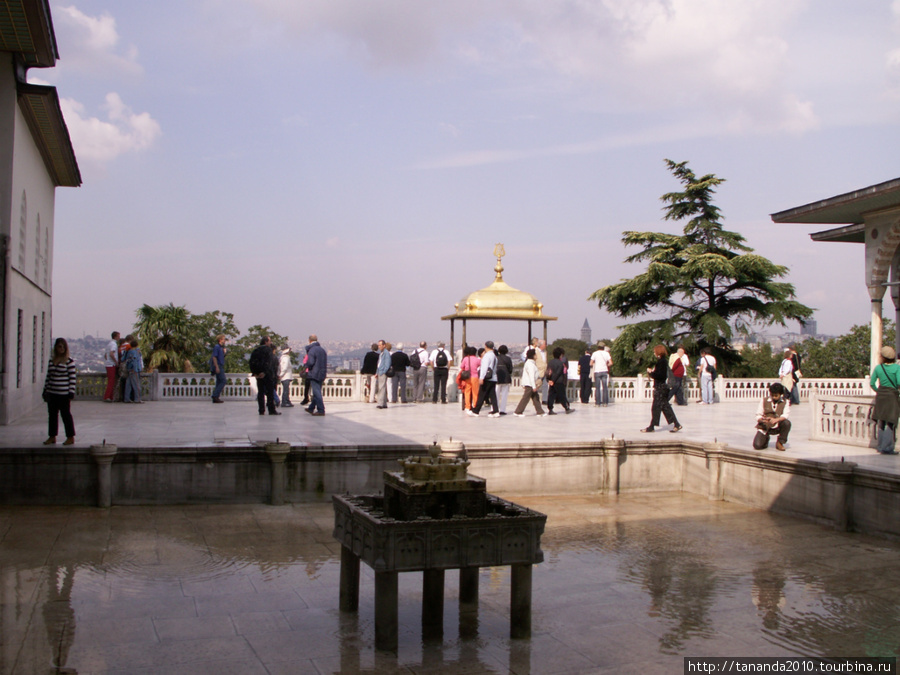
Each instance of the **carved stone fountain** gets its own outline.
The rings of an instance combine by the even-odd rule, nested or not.
[[[335,519],[333,535],[341,544],[340,609],[345,612],[358,610],[360,559],[375,571],[375,618],[376,648],[396,651],[398,630],[398,572],[423,571],[422,629],[431,634],[441,634],[443,618],[444,574],[446,569],[460,569],[460,612],[477,607],[479,567],[511,565],[511,636],[518,639],[531,636],[531,593],[532,565],[544,561],[540,543],[547,516],[487,493],[485,479],[467,474],[469,463],[459,442],[446,443],[462,450],[461,456],[441,456],[442,447],[436,443],[430,448],[429,457],[409,457],[399,461],[402,471],[384,473],[384,496],[333,495]]]

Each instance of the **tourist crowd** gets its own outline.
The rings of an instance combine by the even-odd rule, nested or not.
[[[477,417],[489,406],[488,418],[506,416],[514,366],[508,347],[489,340],[480,348],[465,345],[454,356],[441,341],[431,352],[424,341],[408,353],[402,348],[380,339],[362,359],[363,399],[383,410],[391,403],[426,403],[429,367],[432,373],[431,403],[447,404],[449,374],[454,363],[460,363],[455,378],[461,409],[466,416]],[[512,414],[522,418],[531,403],[537,416],[556,415],[556,405],[567,414],[574,412],[567,395],[570,362],[562,348],[555,348],[548,359],[546,342],[535,338],[520,357],[522,395]],[[769,385],[757,409],[754,449],[767,449],[770,436],[777,436],[776,450],[784,450],[790,430],[789,407],[799,404],[800,357],[794,348],[786,348],[778,373],[778,381]],[[289,344],[275,345],[269,337],[264,337],[250,355],[249,368],[257,386],[258,414],[281,415],[277,408],[292,408],[291,387],[294,382],[294,358]],[[682,344],[669,356],[666,346],[658,345],[653,348],[654,365],[646,370],[654,385],[650,424],[640,431],[653,433],[663,417],[673,433],[682,429],[672,407],[672,399],[679,406],[687,405],[685,383],[691,364]],[[70,404],[76,393],[76,368],[65,339],[57,338],[48,364],[43,396],[48,408],[48,445],[56,443],[60,417],[66,434],[65,446],[75,443],[75,429]],[[105,402],[141,403],[141,374],[145,366],[136,336],[113,332],[104,352],[107,382],[103,398]],[[882,362],[872,371],[871,386],[877,392],[873,415],[878,427],[878,452],[895,455],[895,436],[900,410],[900,370],[893,347],[882,348]],[[577,361],[580,403],[589,405],[592,394],[595,406],[608,407],[613,358],[601,342],[593,352],[589,348]],[[298,370],[303,392],[301,404],[311,416],[325,416],[322,388],[327,376],[327,354],[314,334],[310,335]],[[717,403],[714,384],[718,374],[716,357],[705,347],[694,365],[701,395],[700,406]],[[225,370],[226,336],[217,336],[209,360],[209,372],[215,379],[211,402],[220,404],[227,384]]]

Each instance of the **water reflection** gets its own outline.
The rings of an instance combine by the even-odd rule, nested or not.
[[[76,624],[74,611],[71,605],[71,596],[74,579],[74,570],[72,566],[52,566],[48,579],[46,600],[43,605],[42,612],[50,652],[52,659],[51,663],[54,673],[63,674],[77,674],[76,668],[67,668],[68,653],[74,641]]]
[[[780,624],[781,614],[787,602],[784,593],[786,578],[782,565],[771,560],[766,560],[756,565],[753,570],[752,598],[762,620],[762,625],[770,631],[777,630]]]
[[[641,509],[623,499],[620,506],[595,498],[607,512],[584,520],[553,513],[552,504],[534,504],[551,515],[543,541],[547,561],[534,569],[536,633],[531,640],[509,640],[509,577],[507,568],[483,569],[478,605],[459,606],[457,573],[448,571],[443,636],[428,636],[421,628],[421,575],[401,584],[400,646],[396,656],[374,650],[373,582],[369,572],[363,573],[358,614],[338,612],[339,547],[330,539],[329,506],[275,509],[236,507],[114,509],[102,517],[93,509],[58,517],[53,509],[0,511],[0,521],[13,524],[0,531],[0,675],[17,672],[85,672],[165,670],[166,658],[181,664],[185,650],[208,650],[212,659],[224,652],[257,663],[256,672],[272,663],[297,662],[296,671],[371,673],[390,671],[534,673],[556,670],[580,671],[696,653],[799,654],[814,656],[896,656],[900,651],[900,571],[893,568],[900,544],[828,531],[814,525],[745,510],[727,518],[703,500],[703,514],[666,517],[649,498]],[[621,643],[627,634],[640,634],[630,643]]]

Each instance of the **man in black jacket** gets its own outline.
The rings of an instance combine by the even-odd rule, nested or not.
[[[391,384],[391,403],[398,403],[398,387],[400,391],[400,401],[407,404],[406,387],[406,370],[410,363],[408,355],[404,352],[402,343],[400,343],[395,351],[391,353],[391,366],[394,372]]]
[[[364,377],[366,391],[365,402],[370,403],[375,401],[375,378],[379,356],[377,343],[372,343],[371,347],[371,351],[365,354],[362,367],[360,372]]]
[[[589,404],[592,390],[593,380],[591,364],[591,352],[589,348],[584,353],[580,358],[578,362],[578,369],[580,388],[580,399],[582,404]]]
[[[267,336],[263,336],[259,346],[251,353],[250,366],[252,374],[257,380],[258,391],[257,396],[258,410],[260,415],[264,415],[267,408],[270,415],[282,415],[275,409],[275,386],[277,378],[278,360],[271,348],[271,339]]]
[[[554,415],[553,406],[558,401],[567,413],[573,412],[569,404],[566,393],[567,383],[567,363],[564,352],[561,348],[557,347],[553,352],[553,359],[550,360],[547,366],[546,375],[549,387],[548,398],[548,403],[549,415]]]

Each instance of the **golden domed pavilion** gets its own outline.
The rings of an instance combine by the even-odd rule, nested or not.
[[[543,339],[547,340],[547,323],[558,319],[543,314],[543,305],[531,294],[511,287],[502,278],[503,267],[501,260],[505,253],[504,245],[498,242],[493,252],[496,257],[496,264],[494,268],[496,275],[493,283],[482,289],[470,293],[455,305],[456,313],[441,318],[451,322],[451,336],[450,343],[451,353],[455,348],[455,320],[462,320],[462,344],[466,347],[466,321],[471,320],[503,320],[526,321],[528,325],[528,343],[532,341],[532,322],[543,322]]]

